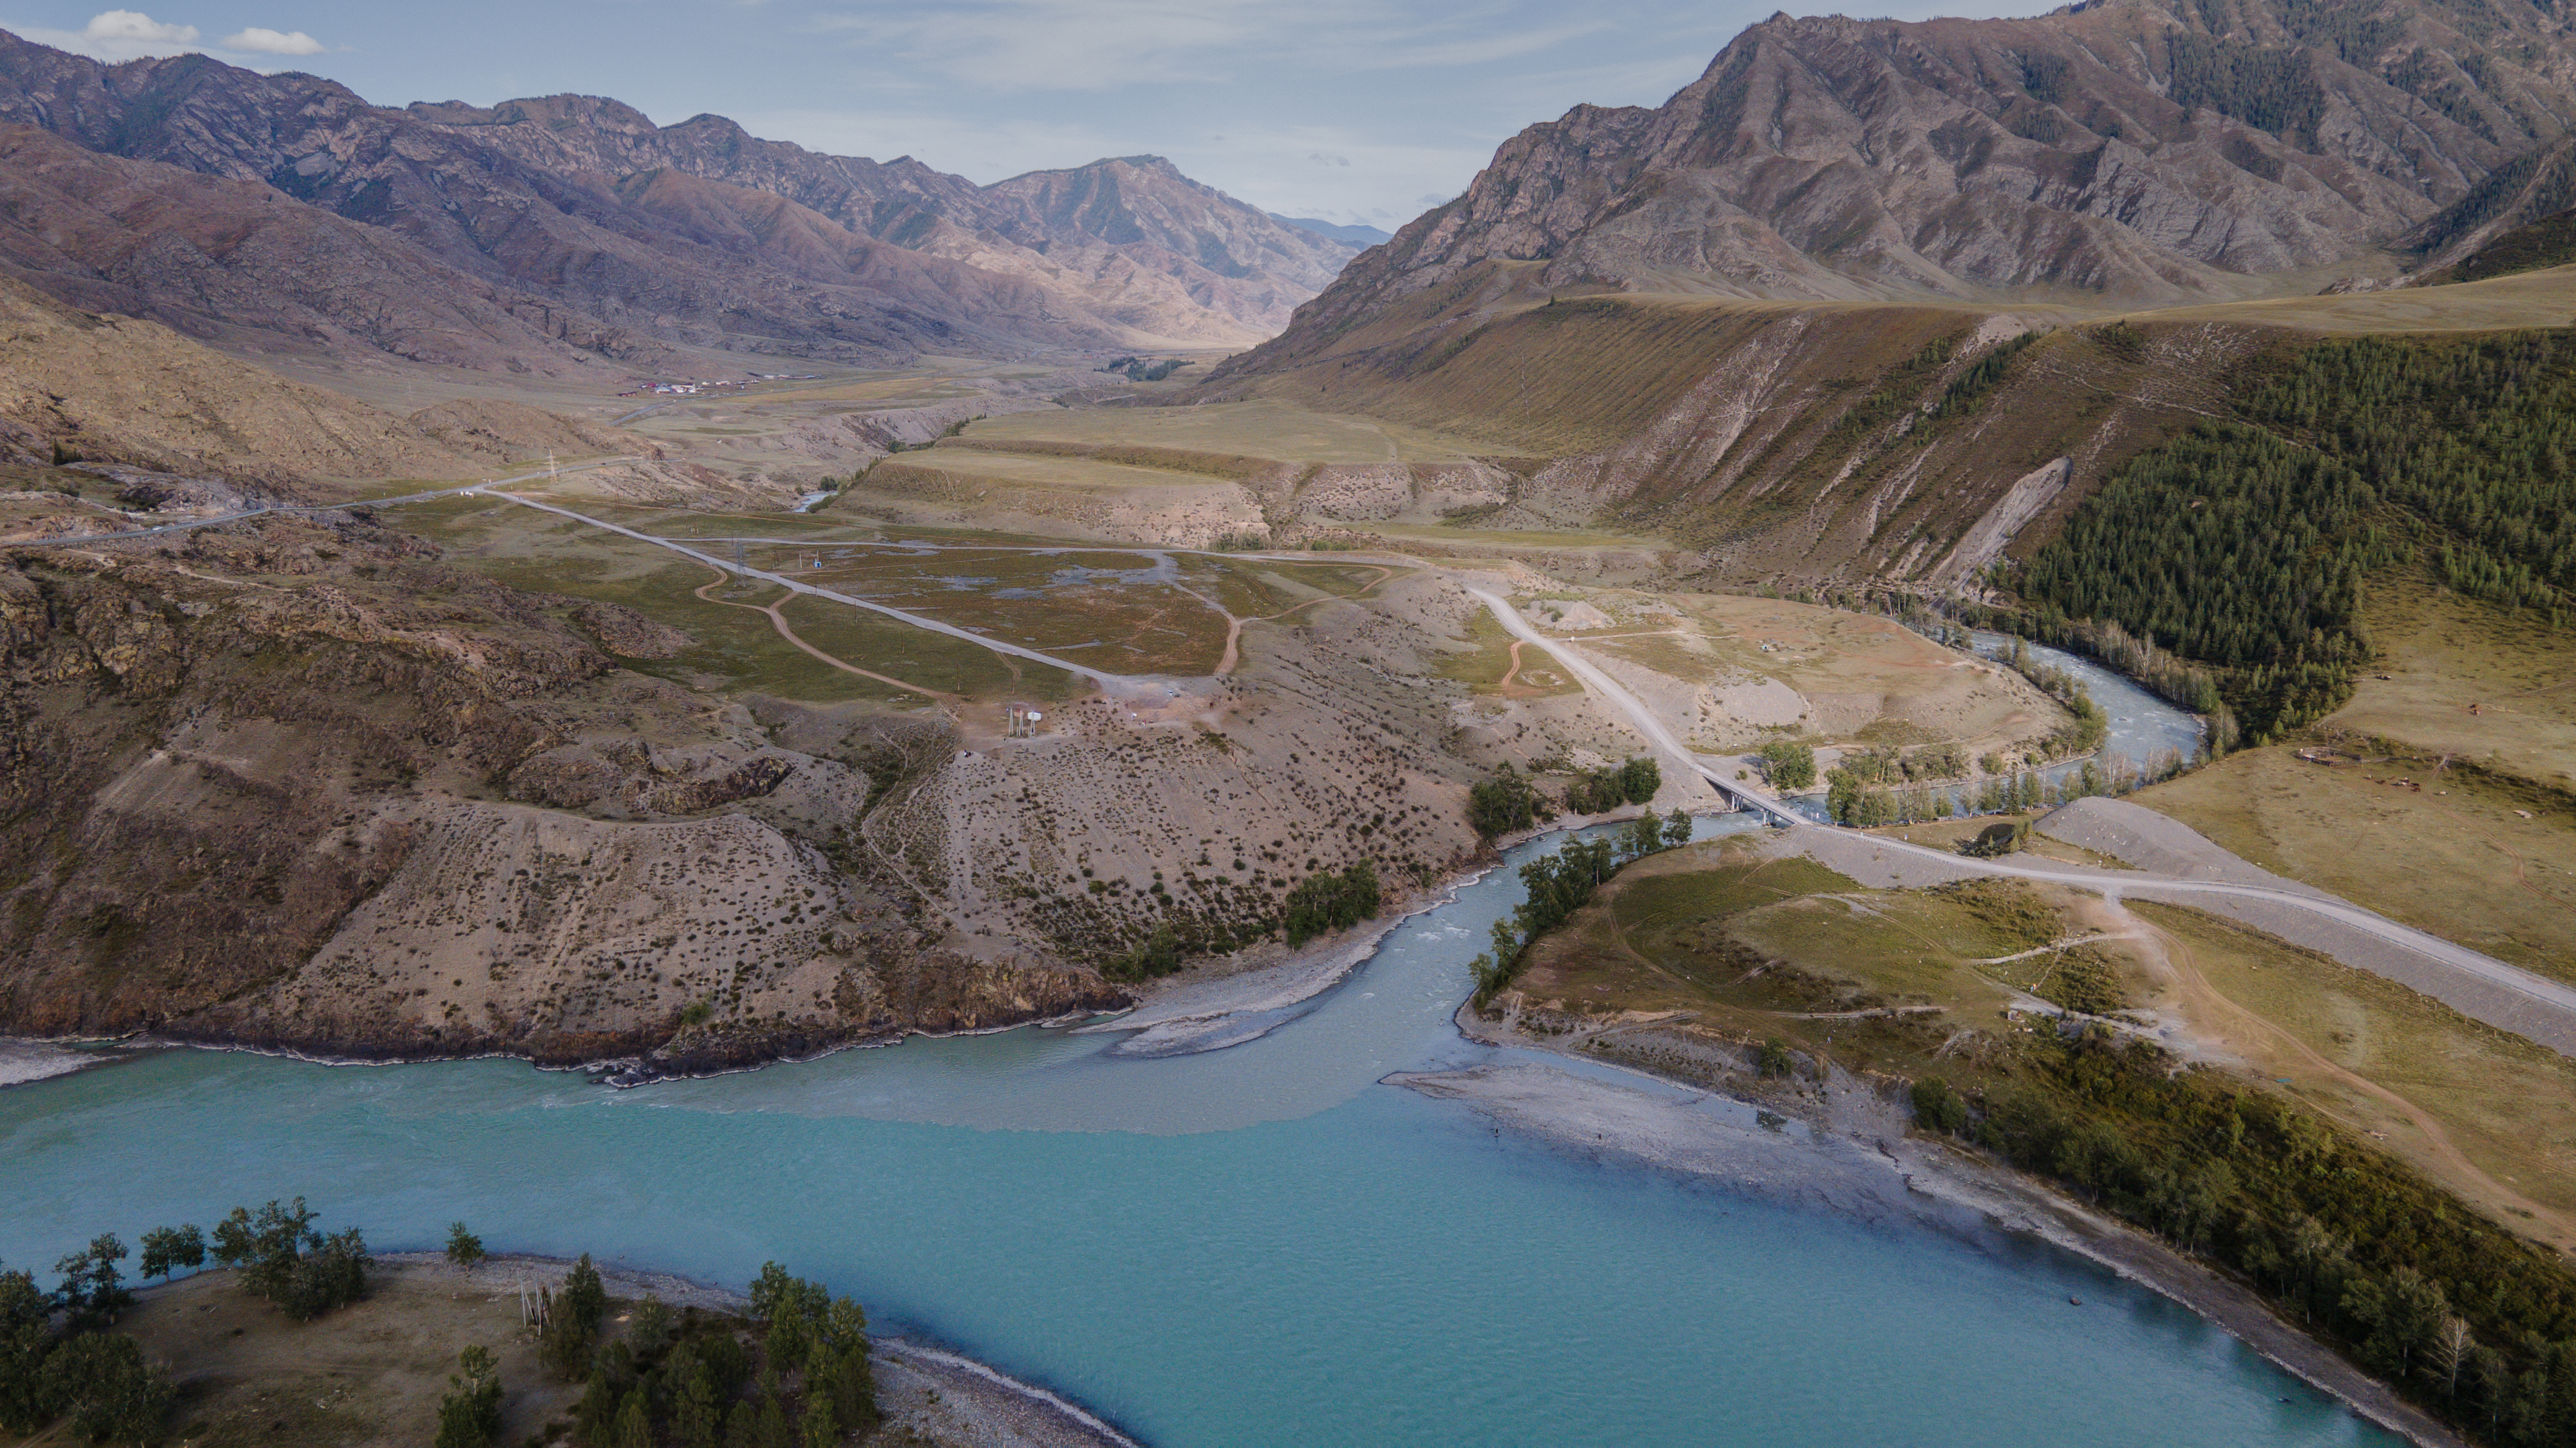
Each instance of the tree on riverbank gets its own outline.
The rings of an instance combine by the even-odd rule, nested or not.
[[[1494,776],[1476,784],[1470,790],[1468,811],[1471,824],[1485,840],[1526,829],[1552,816],[1534,787],[1506,760]]]
[[[450,1378],[450,1392],[441,1400],[435,1448],[485,1448],[500,1430],[502,1389],[492,1353],[480,1344],[467,1347],[460,1356],[459,1372]]]
[[[468,1230],[464,1221],[452,1222],[444,1253],[448,1262],[470,1268],[484,1260],[486,1253],[480,1238]]]
[[[166,1380],[145,1363],[140,1347],[132,1338],[101,1332],[81,1332],[67,1336],[48,1358],[44,1371],[57,1401],[56,1412],[68,1415],[76,1437],[145,1446],[156,1442],[172,1396]]]
[[[1362,857],[1340,872],[1327,872],[1309,876],[1290,891],[1283,907],[1283,927],[1287,943],[1294,947],[1319,934],[1350,927],[1364,920],[1374,918],[1382,907],[1382,889],[1371,860]]]
[[[1756,753],[1762,765],[1767,782],[1777,790],[1798,790],[1812,787],[1817,777],[1814,748],[1810,745],[1783,740],[1772,740],[1762,745]]]
[[[1523,864],[1519,872],[1526,896],[1508,919],[1497,920],[1491,928],[1494,950],[1477,956],[1469,965],[1476,983],[1474,1003],[1483,1007],[1511,981],[1530,944],[1589,902],[1600,886],[1633,860],[1688,843],[1690,824],[1687,814],[1678,810],[1660,828],[1652,814],[1637,820],[1628,828],[1586,839],[1571,840],[1556,853]]]
[[[1620,765],[1579,773],[1567,787],[1564,799],[1565,810],[1578,814],[1598,814],[1629,804],[1648,803],[1661,786],[1660,766],[1651,757],[1632,757]]]
[[[170,1398],[167,1382],[144,1359],[134,1339],[105,1331],[134,1303],[118,1266],[130,1253],[114,1234],[103,1234],[56,1264],[61,1283],[51,1295],[36,1291],[31,1273],[0,1273],[0,1429],[29,1434],[65,1417],[81,1438],[140,1444],[156,1442]],[[242,1287],[298,1319],[310,1318],[363,1296],[371,1259],[356,1227],[326,1237],[311,1226],[317,1216],[299,1197],[289,1206],[273,1200],[255,1213],[239,1207],[212,1233],[215,1261],[240,1270]],[[151,1229],[143,1238],[142,1271],[148,1279],[203,1265],[208,1255],[206,1236],[194,1225]]]
[[[540,1355],[546,1366],[567,1381],[578,1381],[590,1372],[594,1346],[606,1303],[605,1287],[589,1254],[585,1253],[575,1263],[561,1292],[551,1295],[540,1339]]]
[[[146,1231],[141,1240],[140,1270],[145,1278],[166,1277],[183,1268],[192,1270],[202,1266],[206,1258],[206,1246],[200,1229],[191,1223],[177,1227],[161,1227]]]
[[[122,1287],[122,1274],[116,1264],[129,1256],[127,1247],[113,1234],[101,1234],[84,1249],[61,1258],[54,1269],[61,1279],[54,1298],[75,1330],[107,1326],[134,1300],[131,1292]]]
[[[213,1255],[218,1264],[239,1268],[244,1289],[300,1319],[309,1319],[362,1298],[372,1258],[357,1227],[326,1236],[312,1227],[318,1215],[298,1196],[289,1207],[273,1199],[255,1214],[239,1206],[213,1230]]]
[[[2241,1275],[2359,1363],[2457,1425],[2511,1448],[2565,1448],[2576,1436],[2576,1278],[2560,1260],[2461,1204],[2399,1160],[2358,1141],[2288,1098],[2246,1088],[2211,1067],[2183,1066],[2149,1041],[2120,1039],[2097,1027],[2074,1037],[2046,1036],[2019,1049],[2010,1075],[1962,1096],[1937,1080],[1914,1086],[1918,1126],[1965,1137],[2035,1175],[2057,1181],[2112,1214]]]
[[[648,1293],[611,1325],[606,1281],[587,1254],[573,1265],[560,1289],[547,1293],[541,1351],[550,1369],[572,1359],[569,1380],[585,1382],[570,1440],[580,1448],[797,1448],[800,1441],[834,1446],[880,1421],[866,1316],[857,1303],[769,1263],[753,1286],[750,1318],[688,1306],[675,1311]],[[107,1330],[95,1312],[66,1310],[65,1303],[93,1304],[124,1290],[114,1268],[127,1253],[104,1236],[66,1259],[64,1287],[44,1292],[27,1271],[0,1272],[0,1435],[53,1433],[63,1441],[159,1442],[171,1394],[139,1343],[192,1351],[195,1311],[165,1304],[151,1322]],[[301,1199],[234,1213],[214,1234],[245,1287],[254,1271],[291,1296],[300,1272],[334,1255]],[[434,1420],[391,1429],[395,1437],[445,1448],[487,1448],[499,1431],[503,1393],[497,1356],[484,1344],[460,1352]],[[381,1307],[338,1328],[288,1328],[297,1353],[387,1341]],[[489,1321],[480,1311],[439,1321],[444,1327]],[[400,1405],[393,1424],[423,1409]],[[253,1321],[276,1316],[252,1307]]]
[[[768,1327],[766,1347],[772,1361],[801,1365],[808,1418],[820,1411],[825,1423],[853,1429],[871,1425],[879,1419],[864,1311],[847,1296],[834,1297],[820,1284],[795,1278],[774,1262],[765,1265],[751,1292],[753,1317]]]
[[[740,1319],[705,1315],[692,1306],[675,1314],[649,1296],[630,1315],[627,1335],[594,1351],[586,1367],[587,1387],[575,1411],[575,1440],[584,1448],[652,1448],[668,1442],[691,1448],[796,1448],[800,1442],[832,1444],[879,1421],[865,1314],[854,1301],[790,1274],[773,1261],[752,1285],[748,1346]],[[578,1305],[587,1297],[569,1286],[563,1297]]]
[[[30,1435],[67,1416],[78,1436],[140,1445],[155,1441],[169,1400],[168,1384],[146,1364],[134,1340],[104,1332],[104,1320],[86,1310],[65,1312],[65,1329],[58,1334],[53,1323],[55,1309],[67,1293],[46,1294],[37,1288],[30,1272],[0,1272],[0,1430]],[[88,1302],[99,1288],[97,1242],[92,1249],[68,1258],[86,1275],[68,1287]],[[108,1271],[124,1254],[121,1249],[103,1258]]]

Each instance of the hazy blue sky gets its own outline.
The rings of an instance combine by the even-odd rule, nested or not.
[[[568,91],[616,96],[666,125],[705,111],[732,116],[755,134],[885,160],[904,153],[981,182],[1110,155],[1162,153],[1195,177],[1272,211],[1393,227],[1463,187],[1504,137],[1579,103],[1655,105],[1700,73],[1730,37],[1768,12],[1753,3],[1603,0],[1584,6],[1516,0],[976,0],[906,5],[848,0],[431,0],[399,5],[376,0],[154,0],[144,12],[33,0],[0,0],[0,28],[109,60],[200,49],[237,64],[326,74],[380,105],[455,98],[477,103]],[[1895,1],[1892,15],[2030,13],[2042,3]]]

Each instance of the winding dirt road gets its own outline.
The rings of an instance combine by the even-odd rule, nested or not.
[[[708,591],[729,581],[734,575],[718,567],[715,579],[693,592],[703,601],[760,613],[766,616],[782,639],[802,651],[829,665],[857,676],[942,701],[955,709],[963,707],[964,701],[957,696],[856,666],[810,643],[797,634],[779,610],[785,600],[764,605],[710,597]]]
[[[1660,755],[1684,777],[1703,778],[1723,794],[1728,792],[1716,773],[1699,762],[1640,701],[1593,664],[1533,627],[1501,598],[1485,590],[1469,587],[1466,592],[1484,604],[1510,634],[1549,653],[1574,677],[1618,707]]]

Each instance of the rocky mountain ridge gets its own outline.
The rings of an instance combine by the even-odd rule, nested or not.
[[[672,349],[651,335],[609,325],[524,289],[459,270],[389,232],[288,200],[264,184],[98,153],[32,126],[0,125],[0,269],[81,311],[147,318],[204,341],[268,350],[372,350],[425,363],[608,382],[625,369],[669,365]]]
[[[0,35],[0,122],[42,130],[99,157],[120,187],[189,203],[122,207],[110,250],[143,258],[123,274],[52,255],[10,256],[22,275],[79,304],[207,266],[205,235],[278,230],[271,209],[292,200],[377,234],[367,243],[317,220],[295,227],[343,252],[368,251],[395,277],[393,310],[422,317],[461,309],[517,315],[516,327],[477,317],[468,334],[507,333],[499,360],[458,357],[465,365],[562,365],[562,346],[612,361],[643,360],[659,343],[881,363],[933,350],[1022,355],[1034,349],[1244,344],[1271,332],[1350,252],[1188,180],[1166,164],[1139,157],[981,187],[906,159],[884,164],[758,140],[712,115],[663,129],[616,101],[562,96],[480,109],[451,104],[387,110],[310,74],[261,75],[194,55],[111,66]],[[197,300],[211,324],[293,336],[303,299],[249,287],[236,266],[231,285]],[[328,321],[312,346],[359,340],[400,351],[404,342]],[[130,164],[153,163],[236,183],[232,188],[195,186]],[[62,187],[21,184],[59,214]]]
[[[1285,325],[1291,306],[1328,284],[1356,248],[1288,224],[1190,179],[1161,156],[1107,158],[1082,167],[1025,173],[983,187],[905,156],[890,162],[830,155],[752,136],[728,118],[703,114],[665,128],[614,99],[567,94],[509,101],[487,108],[454,103],[415,103],[405,112],[550,171],[630,175],[666,170],[781,197],[863,235],[1009,276],[1046,280],[1078,305],[1143,326],[1201,307],[1264,336]]]
[[[2400,270],[2423,240],[2417,230],[2547,148],[2576,110],[2576,61],[2557,13],[2518,2],[2454,4],[2393,0],[2337,8],[2304,0],[2106,0],[2027,19],[1902,22],[1771,17],[1733,40],[1700,77],[1659,108],[1583,106],[1508,140],[1466,192],[1357,261],[1274,342],[1230,366],[1238,376],[1312,360],[1360,329],[1398,314],[1448,317],[1465,273],[1483,263],[1525,264],[1522,291],[1608,290],[1805,299],[2012,298],[2137,303],[2257,294]],[[2482,226],[2517,210],[2506,195],[2475,220]]]

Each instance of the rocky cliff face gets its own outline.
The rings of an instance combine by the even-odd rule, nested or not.
[[[1522,286],[1802,298],[2080,296],[2143,300],[2252,293],[2293,272],[2310,292],[2346,267],[2394,269],[2369,259],[2557,133],[2576,102],[2576,66],[2554,14],[2524,5],[2380,3],[2334,8],[2293,0],[2216,0],[2168,7],[2149,0],[2112,0],[2026,20],[1898,22],[1773,17],[1743,34],[1660,109],[1582,107],[1509,140],[1465,193],[1358,261],[1273,344],[1233,365],[1236,375],[1308,360],[1404,306],[1439,312],[1480,262],[1528,263]]]
[[[782,713],[763,723],[620,667],[605,649],[668,650],[668,630],[619,609],[509,590],[437,564],[428,544],[354,520],[331,526],[279,520],[200,533],[154,550],[18,552],[0,570],[0,798],[19,825],[0,839],[0,1032],[38,1034],[155,1032],[377,1058],[501,1051],[560,1061],[643,1055],[662,1067],[711,1068],[901,1031],[991,1026],[1114,1004],[1124,997],[1090,970],[961,938],[847,834],[885,780],[952,750],[938,728]],[[771,746],[768,727],[791,727],[820,753]]]
[[[661,129],[615,101],[563,96],[482,109],[453,105],[378,109],[339,85],[306,74],[257,75],[197,55],[108,66],[0,35],[0,121],[41,129],[88,150],[240,183],[229,191],[126,170],[113,184],[176,196],[214,216],[190,232],[162,210],[131,204],[108,209],[129,237],[99,236],[86,249],[143,254],[130,269],[24,263],[24,274],[74,299],[171,279],[210,259],[231,283],[185,299],[217,323],[281,330],[317,288],[248,286],[258,269],[230,264],[239,246],[207,247],[208,236],[256,231],[279,241],[274,208],[293,200],[376,231],[396,317],[360,340],[395,351],[428,329],[411,321],[460,310],[511,316],[506,327],[478,314],[467,335],[529,328],[576,351],[618,360],[642,339],[880,362],[932,349],[1012,353],[1036,348],[1249,342],[1274,330],[1349,249],[1292,229],[1163,169],[1150,179],[1174,200],[1129,209],[1195,229],[1109,240],[915,162],[829,157],[750,137],[716,116]],[[344,232],[306,222],[305,250],[364,250]]]

